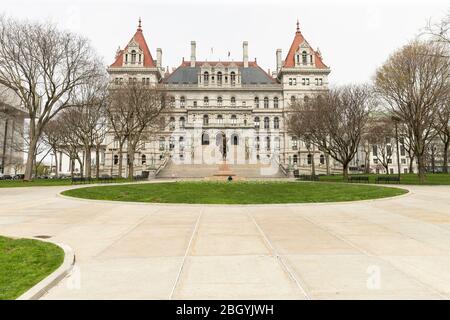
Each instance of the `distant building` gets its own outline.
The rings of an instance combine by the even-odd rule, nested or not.
[[[20,101],[14,93],[9,89],[1,85],[0,86],[0,173],[13,175],[24,171],[24,137],[23,135],[25,119],[27,114],[20,106]]]

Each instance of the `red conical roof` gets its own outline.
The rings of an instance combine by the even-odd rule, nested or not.
[[[294,39],[284,62],[283,68],[284,67],[288,67],[286,68],[295,67],[295,54],[298,49],[299,46],[304,42],[306,42],[311,49],[314,55],[315,61],[315,67],[321,69],[328,68],[323,62],[321,56],[314,50],[312,48],[303,36],[301,32],[300,33],[299,24],[297,20],[297,28]]]
[[[139,23],[137,31],[129,42],[129,43],[133,41],[137,43],[139,47],[143,52],[143,63],[144,67],[156,67],[156,66],[149,49],[143,34],[141,26],[141,21],[139,18]],[[124,49],[120,51],[111,67],[122,67],[123,65],[123,56],[128,47],[128,44]]]

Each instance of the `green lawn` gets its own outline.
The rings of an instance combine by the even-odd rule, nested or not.
[[[71,179],[35,179],[31,181],[15,180],[0,180],[0,188],[26,187],[43,186],[57,186],[70,185],[72,184]],[[130,182],[128,179],[122,178],[120,179],[114,179],[114,183]],[[92,183],[96,183],[96,179],[92,179]]]
[[[111,200],[136,202],[173,203],[211,204],[258,204],[281,203],[302,203],[348,201],[389,197],[403,194],[408,191],[402,189],[362,185],[334,183],[288,182],[176,182],[172,183],[161,183],[90,187],[63,191],[64,195],[88,199]]]
[[[450,185],[450,174],[426,174],[426,180],[425,185]],[[419,179],[417,174],[401,174],[400,183],[408,185],[416,185],[420,184]],[[331,175],[327,176],[320,176],[318,181],[337,182],[343,182],[343,175]],[[349,175],[352,176],[369,176],[369,183],[375,183],[375,178],[378,176],[397,176],[395,175],[386,175],[364,174],[360,174],[356,175]]]
[[[0,300],[11,299],[15,299],[39,282],[55,270],[62,264],[64,257],[64,251],[59,247],[50,243],[36,240],[22,239],[13,239],[0,236]]]

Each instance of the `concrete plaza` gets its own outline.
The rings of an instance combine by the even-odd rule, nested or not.
[[[445,299],[450,297],[450,186],[406,186],[411,191],[408,195],[391,199],[331,204],[266,205],[162,205],[102,202],[63,198],[57,194],[70,186],[0,189],[0,235],[16,237],[50,236],[49,241],[67,244],[75,250],[76,262],[73,272],[42,298],[47,299],[318,299],[395,299],[406,298]]]

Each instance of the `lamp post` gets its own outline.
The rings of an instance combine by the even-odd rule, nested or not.
[[[396,143],[397,162],[398,172],[398,176],[400,182],[400,160],[399,147],[398,128],[398,124],[401,120],[400,118],[396,116],[392,116],[391,118],[394,123],[395,127]]]

